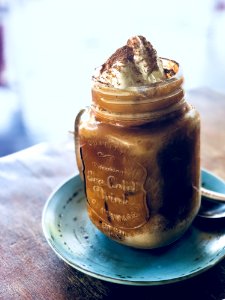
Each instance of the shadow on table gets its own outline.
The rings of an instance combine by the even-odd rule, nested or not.
[[[65,266],[66,269],[64,275],[65,276],[70,278],[70,284],[66,287],[65,286],[67,296],[71,299],[75,299],[72,297],[77,297],[80,299],[90,300],[99,299],[126,299],[133,300],[131,299],[152,300],[163,300],[167,299],[180,300],[200,299],[209,300],[220,300],[225,298],[225,282],[221,282],[222,274],[225,270],[225,260],[223,260],[221,264],[217,265],[204,273],[190,279],[178,283],[174,283],[166,285],[154,286],[133,286],[116,284],[102,281],[83,274],[76,270],[66,265]],[[76,283],[80,281],[80,285]],[[73,277],[75,281],[71,280]],[[216,273],[215,268],[217,268]]]

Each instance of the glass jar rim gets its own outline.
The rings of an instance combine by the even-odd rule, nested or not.
[[[95,81],[93,76],[92,89],[96,89],[100,90],[105,94],[117,94],[121,96],[128,94],[137,94],[135,93],[142,94],[148,93],[152,90],[156,90],[154,89],[162,87],[169,85],[172,82],[178,80],[183,80],[183,73],[179,63],[174,60],[160,57],[161,60],[163,64],[163,68],[167,74],[167,78],[163,80],[151,83],[147,85],[139,86],[132,86],[125,88],[122,89],[113,87],[106,84],[102,83],[97,80],[96,79]]]
[[[169,59],[163,59],[164,67],[166,66],[174,69],[174,74],[165,80],[153,83],[146,86],[135,87],[127,89],[120,89],[107,86],[98,82],[92,86],[92,103],[91,107],[95,115],[101,119],[108,120],[112,123],[136,124],[143,123],[153,120],[164,118],[181,110],[185,107],[184,92],[182,87],[183,81],[183,76],[178,63]]]

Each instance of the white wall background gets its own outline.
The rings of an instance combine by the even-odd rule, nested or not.
[[[185,77],[185,88],[190,89],[202,86],[207,86],[225,93],[225,24],[225,10],[214,11],[216,1],[208,0],[192,0],[184,1],[178,0],[162,1],[140,0],[136,1],[118,0],[111,1],[99,0],[38,0],[29,1],[22,1],[12,6],[9,23],[10,38],[9,57],[9,64],[15,75],[21,89],[23,107],[26,121],[32,133],[36,136],[36,140],[47,140],[60,139],[66,136],[68,131],[73,129],[74,118],[79,109],[90,103],[90,83],[93,69],[101,64],[119,47],[125,44],[129,37],[138,34],[143,35],[152,42],[160,56],[173,58],[181,63]]]

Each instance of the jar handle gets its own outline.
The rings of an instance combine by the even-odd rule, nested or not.
[[[77,165],[81,179],[83,180],[83,166],[81,157],[80,148],[79,128],[81,116],[82,116],[85,110],[86,109],[81,109],[83,110],[80,110],[75,119],[74,128],[74,136],[75,150]]]

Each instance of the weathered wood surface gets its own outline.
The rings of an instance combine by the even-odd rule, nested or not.
[[[221,299],[225,298],[225,259],[211,269],[200,275],[182,282],[158,287],[136,287],[114,284],[95,279],[83,274],[67,265],[55,255],[46,242],[42,232],[41,223],[41,216],[43,207],[50,193],[64,180],[77,172],[75,162],[73,144],[72,140],[59,144],[41,144],[9,156],[0,159],[0,300],[21,299],[55,299],[121,299],[125,297],[131,299]],[[200,111],[202,118],[202,166],[216,173],[225,179],[225,97],[208,90],[194,90],[188,94],[189,101]],[[220,221],[221,226],[225,226],[225,220]]]

